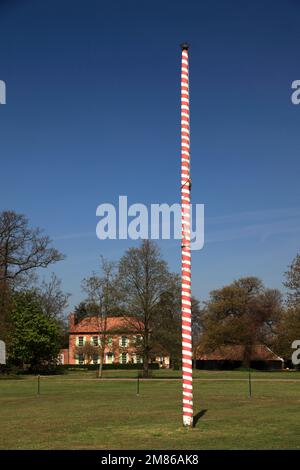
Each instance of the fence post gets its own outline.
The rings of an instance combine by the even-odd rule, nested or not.
[[[248,377],[249,393],[249,398],[253,397],[252,396],[252,390],[251,375],[251,369],[249,365],[248,373]]]

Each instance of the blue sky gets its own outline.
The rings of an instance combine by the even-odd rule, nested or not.
[[[240,276],[259,275],[269,287],[281,287],[283,272],[299,250],[300,221],[299,152],[300,107],[291,103],[291,82],[299,78],[300,3],[296,0],[208,1],[128,1],[12,0],[0,2],[0,78],[7,84],[7,104],[0,107],[0,151],[1,165],[0,210],[11,209],[27,215],[32,225],[43,227],[67,258],[52,268],[63,281],[64,289],[72,294],[70,307],[81,299],[80,284],[82,279],[98,267],[100,254],[117,261],[126,248],[137,243],[129,241],[101,241],[96,238],[96,207],[103,202],[117,203],[119,195],[127,195],[129,203],[173,203],[179,201],[180,138],[180,42],[187,40],[191,43],[190,59],[192,192],[192,202],[205,203],[205,244],[203,250],[193,252],[193,293],[203,300],[211,289],[225,284]],[[160,241],[160,247],[172,270],[180,271],[180,247],[177,241]]]

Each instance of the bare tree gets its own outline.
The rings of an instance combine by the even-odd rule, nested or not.
[[[40,299],[43,310],[43,312],[47,318],[55,318],[59,319],[64,311],[68,305],[68,299],[70,294],[63,292],[61,281],[53,272],[49,281],[43,281],[40,286],[35,290]]]
[[[51,247],[51,241],[48,236],[44,235],[40,228],[29,228],[28,224],[28,220],[24,215],[15,213],[14,211],[4,211],[0,213],[0,281],[10,284],[14,283],[23,277],[28,275],[37,268],[45,267],[64,258],[62,254],[57,250]]]
[[[284,286],[289,289],[288,295],[287,296],[288,306],[294,308],[299,308],[300,304],[300,254],[297,254],[295,258],[293,259],[292,264],[287,268],[289,268],[287,272],[285,272],[285,279]]]
[[[84,291],[88,294],[87,303],[87,309],[90,304],[92,308],[92,314],[96,316],[97,320],[98,332],[100,340],[98,347],[100,361],[99,362],[98,377],[102,378],[102,372],[106,347],[108,343],[107,318],[114,307],[116,306],[117,294],[115,282],[115,271],[116,267],[114,263],[101,257],[101,276],[99,276],[95,273],[91,276],[83,280],[82,286]]]
[[[157,308],[157,312],[152,321],[152,330],[151,339],[155,341],[161,347],[162,355],[168,355],[170,358],[170,363],[173,367],[178,368],[181,362],[182,347],[181,328],[182,317],[181,312],[181,280],[179,275],[173,274],[169,290],[164,292],[162,295]],[[202,313],[199,300],[192,296],[191,302],[192,324],[192,341],[194,354],[199,343],[202,329]]]
[[[168,356],[173,367],[179,367],[181,351],[181,300],[180,279],[178,275],[170,275],[170,284],[169,289],[163,292],[152,316],[151,325],[151,356]]]
[[[11,299],[13,290],[27,289],[33,285],[36,281],[37,277],[35,272],[37,268],[44,268],[51,264],[63,259],[63,255],[57,250],[51,247],[51,242],[48,236],[44,235],[40,228],[29,228],[27,219],[23,214],[18,214],[13,211],[4,211],[0,213],[0,321],[1,335],[8,338],[12,326],[10,317],[11,309]]]
[[[162,259],[158,247],[151,240],[144,240],[138,248],[130,248],[121,259],[119,265],[118,287],[121,295],[124,311],[130,312],[130,317],[134,317],[135,321],[131,326],[138,329],[142,337],[143,365],[144,376],[147,377],[149,373],[149,362],[151,355],[151,332],[158,305],[162,297],[163,293],[169,291],[173,280],[172,275],[169,273],[166,262]]]

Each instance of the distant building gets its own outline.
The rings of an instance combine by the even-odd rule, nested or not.
[[[142,338],[137,320],[131,317],[107,317],[105,327],[105,331],[101,331],[101,322],[98,317],[86,317],[77,322],[74,314],[69,315],[69,347],[68,352],[65,350],[60,350],[61,362],[72,364],[86,364],[87,360],[85,359],[84,354],[80,354],[80,347],[84,350],[84,346],[88,344],[94,347],[96,352],[104,333],[106,337],[104,353],[104,364],[113,364],[142,363],[142,358],[138,352],[138,343]],[[100,350],[99,353],[93,355],[89,363],[96,364],[100,364]]]
[[[245,347],[242,345],[224,345],[211,352],[202,351],[198,349],[196,353],[196,367],[200,369],[234,369],[243,366],[245,354]],[[261,344],[257,344],[252,347],[250,358],[250,366],[255,369],[262,370],[279,370],[283,369],[284,363],[284,359],[278,356],[266,346]]]
[[[101,331],[101,319],[95,316],[88,316],[76,322],[76,315],[70,313],[69,318],[69,347],[60,350],[58,358],[59,363],[63,365],[100,364],[100,344],[104,332],[105,334],[104,364],[142,364],[143,360],[139,344],[142,340],[142,330],[143,326],[136,318],[128,316],[124,316],[106,317],[105,331]],[[168,353],[161,347],[152,352],[151,362],[157,363],[160,368],[170,368],[170,358]],[[84,354],[88,348],[93,354],[88,357]]]

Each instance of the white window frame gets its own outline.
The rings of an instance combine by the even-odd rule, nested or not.
[[[124,348],[128,346],[128,337],[124,335],[123,334],[120,338],[119,343],[120,346]],[[125,339],[125,344],[123,344],[123,339]]]
[[[134,353],[133,356],[133,360],[135,364],[141,364],[143,363],[143,359],[141,354]]]
[[[105,363],[108,364],[113,364],[114,362],[114,354],[110,352],[107,352],[105,355]],[[108,362],[108,357],[112,358],[111,359],[111,363],[109,360]]]
[[[120,354],[120,363],[123,364],[127,364],[128,362],[128,354],[124,352]],[[123,359],[125,355],[125,362],[123,362]]]

